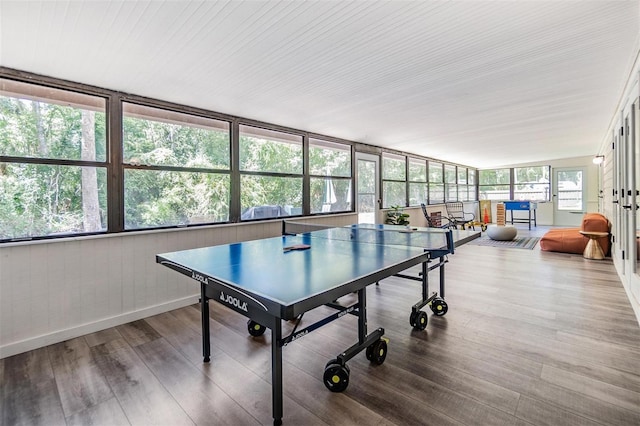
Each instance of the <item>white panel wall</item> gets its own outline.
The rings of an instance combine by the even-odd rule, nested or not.
[[[190,304],[199,300],[199,285],[194,281],[155,263],[155,255],[159,253],[281,235],[281,220],[253,223],[118,234],[100,236],[6,244],[0,247],[0,358],[2,358]],[[343,214],[305,219],[313,222],[341,226],[357,222],[357,214]]]
[[[640,34],[635,41],[635,55],[626,75],[629,76],[622,91],[618,105],[612,115],[608,131],[603,136],[602,143],[598,154],[604,155],[605,160],[601,167],[603,196],[601,203],[603,214],[609,218],[614,223],[613,232],[617,242],[626,240],[633,244],[637,241],[636,231],[633,223],[629,226],[628,235],[615,235],[621,231],[617,225],[621,225],[621,218],[616,217],[617,213],[613,203],[614,199],[612,191],[616,188],[614,170],[614,152],[611,143],[617,140],[614,136],[619,134],[619,130],[622,125],[622,112],[640,97]],[[621,250],[615,250],[615,245],[612,253],[613,261],[619,276],[629,298],[630,303],[640,324],[640,274],[636,268],[635,262],[623,258]],[[618,141],[616,150],[621,149]],[[627,162],[628,158],[621,161]],[[640,167],[637,163],[634,167]]]

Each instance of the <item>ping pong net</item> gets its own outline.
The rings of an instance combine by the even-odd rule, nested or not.
[[[403,226],[385,225],[362,224],[339,227],[305,222],[283,221],[283,235],[300,235],[304,237],[349,241],[356,243],[418,247],[427,250],[445,251],[453,254],[453,238],[450,230],[434,228],[408,228]]]

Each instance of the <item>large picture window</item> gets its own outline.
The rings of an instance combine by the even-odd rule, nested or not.
[[[550,201],[550,166],[547,165],[543,166],[534,166],[510,168],[479,170],[479,184],[480,198],[483,199],[500,201],[509,200]]]
[[[477,195],[476,176],[476,170],[472,169],[468,169],[467,178],[468,176],[468,195],[469,193],[468,199],[469,201],[473,201],[478,199]]]
[[[123,140],[125,229],[139,229],[205,223],[226,222],[229,218],[230,188],[230,150],[229,123],[217,120],[146,106],[129,103],[123,103]]]
[[[311,213],[321,213],[350,211],[352,198],[351,177],[351,146],[312,138],[309,142],[310,193],[310,205]]]
[[[246,220],[281,217],[302,214],[303,168],[303,153],[301,136],[244,125],[240,125],[239,142],[241,180],[240,184],[241,202],[241,220]]]
[[[4,79],[0,80],[0,240],[10,240],[59,235],[101,232],[107,230],[106,165],[106,100],[100,97]]]
[[[446,196],[446,201],[458,201],[458,186],[457,184],[458,180],[457,173],[455,165],[445,164],[444,172]]]
[[[444,203],[445,198],[444,183],[444,173],[443,164],[439,162],[429,161],[428,165],[429,175],[429,204],[437,204]]]
[[[384,153],[382,157],[383,193],[383,207],[400,206],[406,206],[406,157],[388,153]]]
[[[426,161],[414,158],[409,158],[408,169],[409,167],[409,205],[414,206],[429,202],[428,201],[428,197],[427,170]]]
[[[502,169],[480,170],[479,173],[479,185],[480,199],[487,200],[494,200],[499,201],[511,199],[511,177],[509,168]]]
[[[531,167],[526,167],[514,168],[514,200],[550,201],[550,166],[533,166]]]

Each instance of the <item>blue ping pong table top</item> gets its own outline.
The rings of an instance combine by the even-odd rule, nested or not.
[[[413,264],[426,260],[425,249],[446,247],[445,232],[405,232],[404,228],[395,232],[369,232],[369,234],[386,234],[378,237],[364,235],[366,226],[359,227],[332,228],[299,235],[291,235],[187,250],[157,255],[157,261],[180,271],[197,279],[206,277],[245,294],[258,296],[281,306],[288,306],[398,265],[416,260]],[[356,238],[367,239],[380,238],[388,242],[384,244],[359,241],[345,237],[356,234]],[[310,248],[306,250],[283,251],[285,247],[306,243]],[[419,244],[430,239],[430,247]],[[409,245],[412,239],[421,243]],[[325,236],[332,233],[334,238]]]

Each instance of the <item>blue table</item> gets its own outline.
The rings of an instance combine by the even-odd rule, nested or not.
[[[382,364],[386,356],[387,347],[383,327],[368,333],[366,313],[366,287],[394,274],[422,282],[422,299],[412,307],[410,322],[417,330],[426,328],[427,318],[421,308],[429,304],[435,315],[444,315],[448,308],[444,299],[444,266],[447,254],[453,254],[455,247],[480,236],[480,232],[405,227],[384,225],[359,225],[337,228],[298,224],[298,230],[291,235],[156,255],[156,262],[192,278],[200,283],[201,297],[203,357],[205,362],[210,361],[209,300],[213,300],[249,318],[247,327],[250,335],[259,336],[268,328],[272,331],[272,405],[274,424],[281,424],[283,413],[282,366],[282,347],[318,328],[347,314],[358,315],[358,342],[338,355],[328,363],[323,377],[326,387],[337,392],[346,389],[349,379],[349,371],[345,363],[364,349],[371,363]],[[301,330],[296,328],[287,336],[282,335],[282,320],[300,320],[305,312],[324,305],[336,309],[335,313]],[[440,294],[428,292],[428,271],[440,267]],[[357,291],[357,302],[349,306],[340,305],[336,299]],[[422,265],[420,276],[403,275],[402,272],[416,265]],[[288,230],[284,225],[283,233],[290,234],[296,225],[291,223]],[[284,250],[301,245],[309,247],[292,250]]]
[[[511,220],[511,224],[518,223],[528,223],[529,227],[529,231],[531,228],[531,223],[533,220],[534,226],[537,226],[536,212],[537,208],[537,202],[527,201],[505,201],[504,203],[506,211],[510,211]],[[526,218],[514,218],[514,211],[527,211],[528,217]]]

